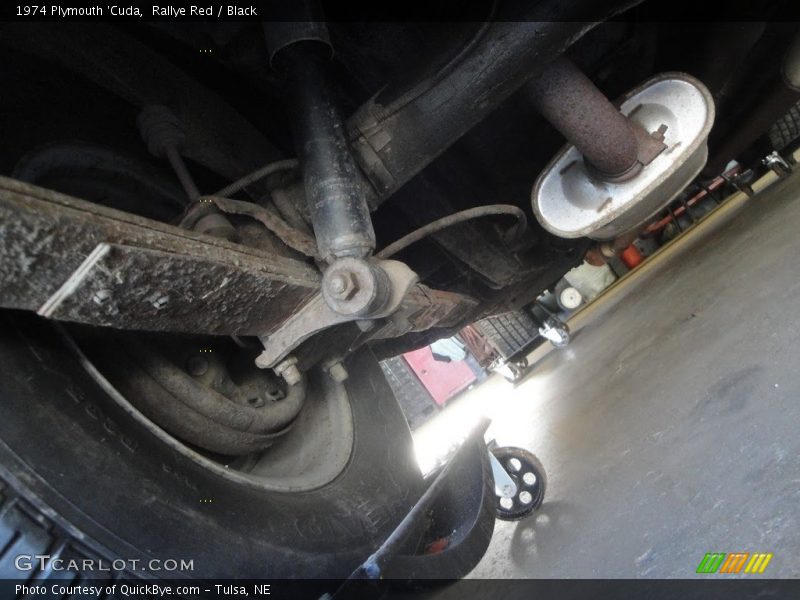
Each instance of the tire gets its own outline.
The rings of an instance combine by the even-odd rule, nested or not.
[[[170,573],[168,577],[237,578],[347,577],[389,534],[421,494],[422,480],[414,457],[409,429],[375,359],[368,350],[355,353],[346,363],[350,376],[345,385],[351,404],[354,438],[352,453],[344,470],[327,485],[305,492],[275,492],[251,485],[234,484],[186,457],[134,419],[98,385],[48,323],[30,315],[8,311],[0,315],[0,407],[0,577],[39,577],[35,572],[20,573],[12,564],[22,545],[48,555],[67,550],[111,560],[192,559],[192,572]],[[130,575],[165,575],[143,571],[132,570]]]
[[[538,325],[528,313],[520,309],[495,316],[485,318],[475,323],[476,328],[482,334],[504,359],[509,360],[530,346],[539,335],[538,330]]]
[[[769,139],[774,149],[780,151],[790,145],[800,137],[800,102],[791,107],[787,113],[775,122],[768,132]]]

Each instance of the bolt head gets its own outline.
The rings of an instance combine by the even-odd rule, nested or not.
[[[292,365],[280,373],[287,385],[292,386],[297,384],[302,380],[302,376],[299,370],[296,366]]]
[[[338,314],[350,316],[364,316],[384,305],[392,283],[388,276],[379,266],[373,266],[365,260],[351,257],[338,258],[334,263],[329,266],[323,277],[322,288],[322,294],[327,305]],[[341,284],[338,280],[340,275],[345,282],[345,289],[340,293],[333,293],[328,284],[330,280],[337,279],[336,290]]]
[[[375,328],[376,324],[375,320],[364,319],[356,321],[356,324],[360,331],[366,333],[371,331]]]
[[[296,365],[297,361],[296,358],[289,356],[274,367],[275,372],[282,377],[289,386],[297,385],[302,379],[302,375]]]
[[[339,300],[350,300],[359,290],[359,284],[357,276],[354,272],[343,269],[330,273],[326,285],[329,294]]]
[[[342,363],[338,361],[329,366],[328,372],[332,379],[337,383],[341,383],[348,379],[348,373],[346,369]]]
[[[111,291],[107,289],[101,289],[96,291],[93,296],[93,300],[96,304],[101,305],[107,302],[111,297]]]
[[[337,295],[344,293],[347,288],[347,279],[342,273],[338,273],[331,276],[328,282],[328,288],[331,293]]]
[[[160,309],[165,307],[169,301],[169,296],[163,295],[153,300],[152,304],[156,309]]]

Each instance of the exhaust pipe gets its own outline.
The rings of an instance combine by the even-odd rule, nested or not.
[[[673,199],[700,172],[707,159],[707,140],[714,118],[714,105],[711,95],[701,82],[685,73],[669,73],[657,76],[628,93],[617,110],[576,66],[564,57],[548,65],[539,79],[529,85],[527,92],[544,117],[560,131],[570,143],[550,163],[536,181],[532,193],[532,209],[541,225],[550,232],[565,238],[588,237],[599,240],[614,239],[640,225]]]
[[[460,61],[402,94],[386,88],[357,110],[347,123],[357,161],[373,188],[370,203],[373,208],[418,173],[528,81],[540,73],[544,66],[558,57],[579,38],[599,23],[637,4],[642,0],[608,0],[604,2],[593,0],[547,0],[536,3],[518,22],[496,21],[486,26]]]

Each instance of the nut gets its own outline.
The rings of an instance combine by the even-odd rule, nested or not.
[[[96,304],[101,305],[108,301],[111,297],[111,291],[107,289],[101,289],[96,291],[93,296],[93,300]]]
[[[367,333],[371,331],[375,328],[376,324],[375,320],[366,319],[362,319],[355,322],[360,331]]]
[[[157,309],[164,308],[168,304],[169,300],[169,296],[165,295],[161,295],[152,302],[152,305]]]
[[[332,379],[336,382],[341,383],[348,379],[349,375],[341,360],[337,359],[330,359],[322,364],[323,370],[327,372]]]
[[[347,285],[347,280],[345,276],[340,273],[336,273],[329,278],[328,284],[328,288],[331,293],[336,295],[340,295],[346,291]]]
[[[370,315],[384,306],[391,290],[391,282],[385,271],[377,264],[372,264],[365,260],[351,257],[338,258],[324,273],[321,292],[326,303],[333,311],[341,315],[362,317]]]
[[[286,381],[287,385],[292,386],[297,384],[302,380],[302,375],[296,365],[297,360],[294,356],[289,356],[274,367],[274,371]]]
[[[342,270],[334,272],[328,277],[327,288],[331,295],[341,300],[350,300],[359,290],[359,283],[356,274],[350,271]]]

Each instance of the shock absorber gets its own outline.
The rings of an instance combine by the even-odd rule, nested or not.
[[[295,144],[301,164],[306,197],[320,254],[327,263],[343,257],[361,258],[369,257],[375,247],[375,237],[368,206],[354,158],[351,153],[344,122],[334,97],[329,75],[331,58],[333,53],[325,23],[319,19],[319,12],[314,4],[304,3],[309,20],[302,22],[274,22],[265,24],[265,31],[272,67],[285,76]]]
[[[271,66],[285,77],[294,140],[302,170],[305,193],[320,256],[327,264],[323,274],[321,294],[327,306],[340,315],[368,318],[384,309],[392,296],[393,282],[379,261],[372,257],[376,241],[362,179],[352,155],[346,129],[329,79],[333,52],[327,29],[316,4],[310,0],[292,6],[292,11],[303,10],[304,21],[273,21],[264,25]]]

